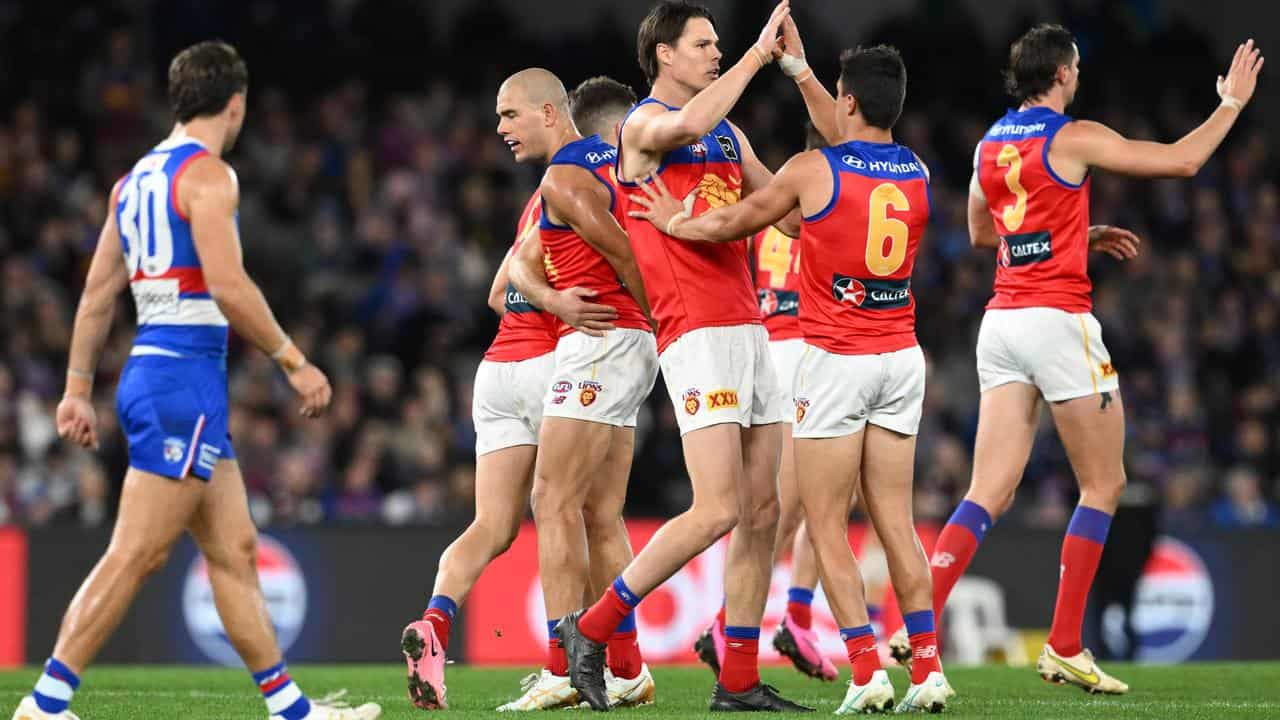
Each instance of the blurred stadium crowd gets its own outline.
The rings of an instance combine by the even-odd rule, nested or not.
[[[240,227],[248,265],[286,328],[335,383],[333,410],[321,421],[302,420],[287,385],[269,360],[234,339],[230,364],[234,443],[260,524],[459,523],[469,515],[475,478],[470,390],[474,369],[497,324],[484,296],[539,169],[516,166],[493,131],[493,92],[505,74],[535,63],[557,70],[568,85],[604,72],[645,90],[632,53],[634,28],[612,23],[551,42],[523,36],[495,4],[478,3],[442,32],[409,1],[225,4],[178,1],[82,4],[70,12],[21,2],[0,13],[0,129],[0,523],[108,523],[128,459],[114,417],[114,384],[132,341],[131,300],[124,295],[96,378],[101,452],[85,454],[58,442],[51,415],[60,396],[74,308],[114,179],[170,129],[163,82],[167,58],[190,42],[216,35],[236,44],[250,65],[250,115],[232,161],[241,180]],[[1220,152],[1194,180],[1146,182],[1099,174],[1093,178],[1093,222],[1127,226],[1144,238],[1143,254],[1128,265],[1094,258],[1095,308],[1122,379],[1132,503],[1159,507],[1166,531],[1280,526],[1280,199],[1276,146],[1263,110],[1252,106]],[[917,516],[944,520],[967,487],[978,397],[973,355],[977,326],[990,293],[993,257],[969,248],[964,206],[973,145],[1005,106],[998,77],[1007,41],[981,46],[974,19],[954,4],[922,2],[916,12],[841,38],[797,8],[811,63],[830,84],[840,45],[886,41],[902,48],[911,76],[906,112],[896,134],[933,167],[933,220],[915,271],[920,337],[932,365],[918,458]],[[1125,3],[1071,2],[1056,17],[1080,38],[1083,88],[1072,111],[1139,137],[1172,140],[1199,122],[1216,103],[1211,82],[1226,63],[1193,28],[1145,20]],[[690,497],[674,418],[665,392],[656,388],[642,416],[628,510],[664,516],[682,510]],[[731,117],[743,126],[766,163],[775,168],[802,144],[804,109],[789,82],[771,68],[757,79]],[[1074,503],[1074,483],[1060,445],[1046,422],[1009,523],[1064,527]],[[721,35],[728,63],[746,47],[754,20]],[[737,2],[745,17],[766,16],[762,2]]]

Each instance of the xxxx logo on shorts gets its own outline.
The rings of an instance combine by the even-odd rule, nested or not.
[[[795,421],[798,425],[803,419],[811,402],[806,398],[796,398],[795,403]]]
[[[726,408],[734,408],[738,407],[738,395],[735,390],[723,389],[709,392],[707,396],[709,410],[714,410]]]
[[[692,415],[697,413],[701,406],[701,392],[695,388],[690,388],[683,393],[684,407],[687,414]]]
[[[580,392],[579,399],[582,406],[587,407],[594,403],[598,395],[604,389],[600,383],[592,381],[582,381],[579,385]]]

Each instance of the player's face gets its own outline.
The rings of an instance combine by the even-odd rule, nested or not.
[[[246,93],[238,93],[233,95],[228,105],[228,130],[221,153],[225,154],[231,151],[235,144],[242,129],[246,113],[247,101]]]
[[[681,84],[699,91],[708,86],[719,77],[722,54],[718,47],[718,37],[711,22],[705,18],[697,17],[686,21],[684,31],[670,50],[670,71],[674,79]]]
[[[543,115],[539,107],[527,101],[524,92],[519,88],[504,88],[499,93],[496,106],[496,112],[499,118],[497,131],[512,152],[517,162],[528,162],[545,154],[546,146]]]
[[[1067,76],[1064,82],[1064,99],[1066,105],[1070,105],[1073,101],[1079,86],[1079,53],[1077,48],[1073,54],[1072,61],[1068,68]]]

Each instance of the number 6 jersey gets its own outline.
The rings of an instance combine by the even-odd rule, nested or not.
[[[1091,311],[1091,284],[1087,274],[1089,211],[1089,178],[1077,185],[1060,178],[1050,166],[1048,160],[1051,140],[1072,119],[1044,106],[1009,112],[991,127],[978,146],[975,169],[999,238],[993,298],[987,306],[990,310],[1045,306],[1073,313],[1083,313]]]
[[[823,210],[804,219],[801,237],[799,322],[807,342],[834,354],[852,355],[891,353],[918,345],[914,328],[914,302],[910,285],[915,256],[929,218],[930,199],[926,171],[912,151],[902,145],[855,141],[821,150],[832,171],[834,188],[831,200]]]
[[[209,152],[198,142],[188,138],[173,138],[162,143],[141,159],[120,182],[115,211],[136,307],[138,328],[131,354],[176,357],[222,358],[227,352],[228,323],[208,291],[193,239],[191,224],[178,207],[177,182],[184,171],[193,161]]]

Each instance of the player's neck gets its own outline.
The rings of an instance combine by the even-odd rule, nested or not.
[[[860,115],[850,119],[851,125],[842,134],[840,143],[855,142],[890,144],[894,142],[891,130],[872,126],[860,121]]]
[[[1019,110],[1024,111],[1037,107],[1042,107],[1050,109],[1059,114],[1065,114],[1066,103],[1061,93],[1052,91],[1039,97],[1027,99],[1020,107]]]
[[[216,157],[221,156],[226,134],[226,129],[202,118],[197,118],[185,123],[176,123],[168,139],[189,138],[198,141],[208,152]]]
[[[549,164],[552,158],[565,146],[573,142],[583,139],[583,137],[574,127],[566,127],[559,130],[550,146],[545,162]]]
[[[651,89],[650,96],[666,105],[681,108],[685,106],[690,100],[697,95],[697,91],[666,76],[662,76],[655,81]]]

